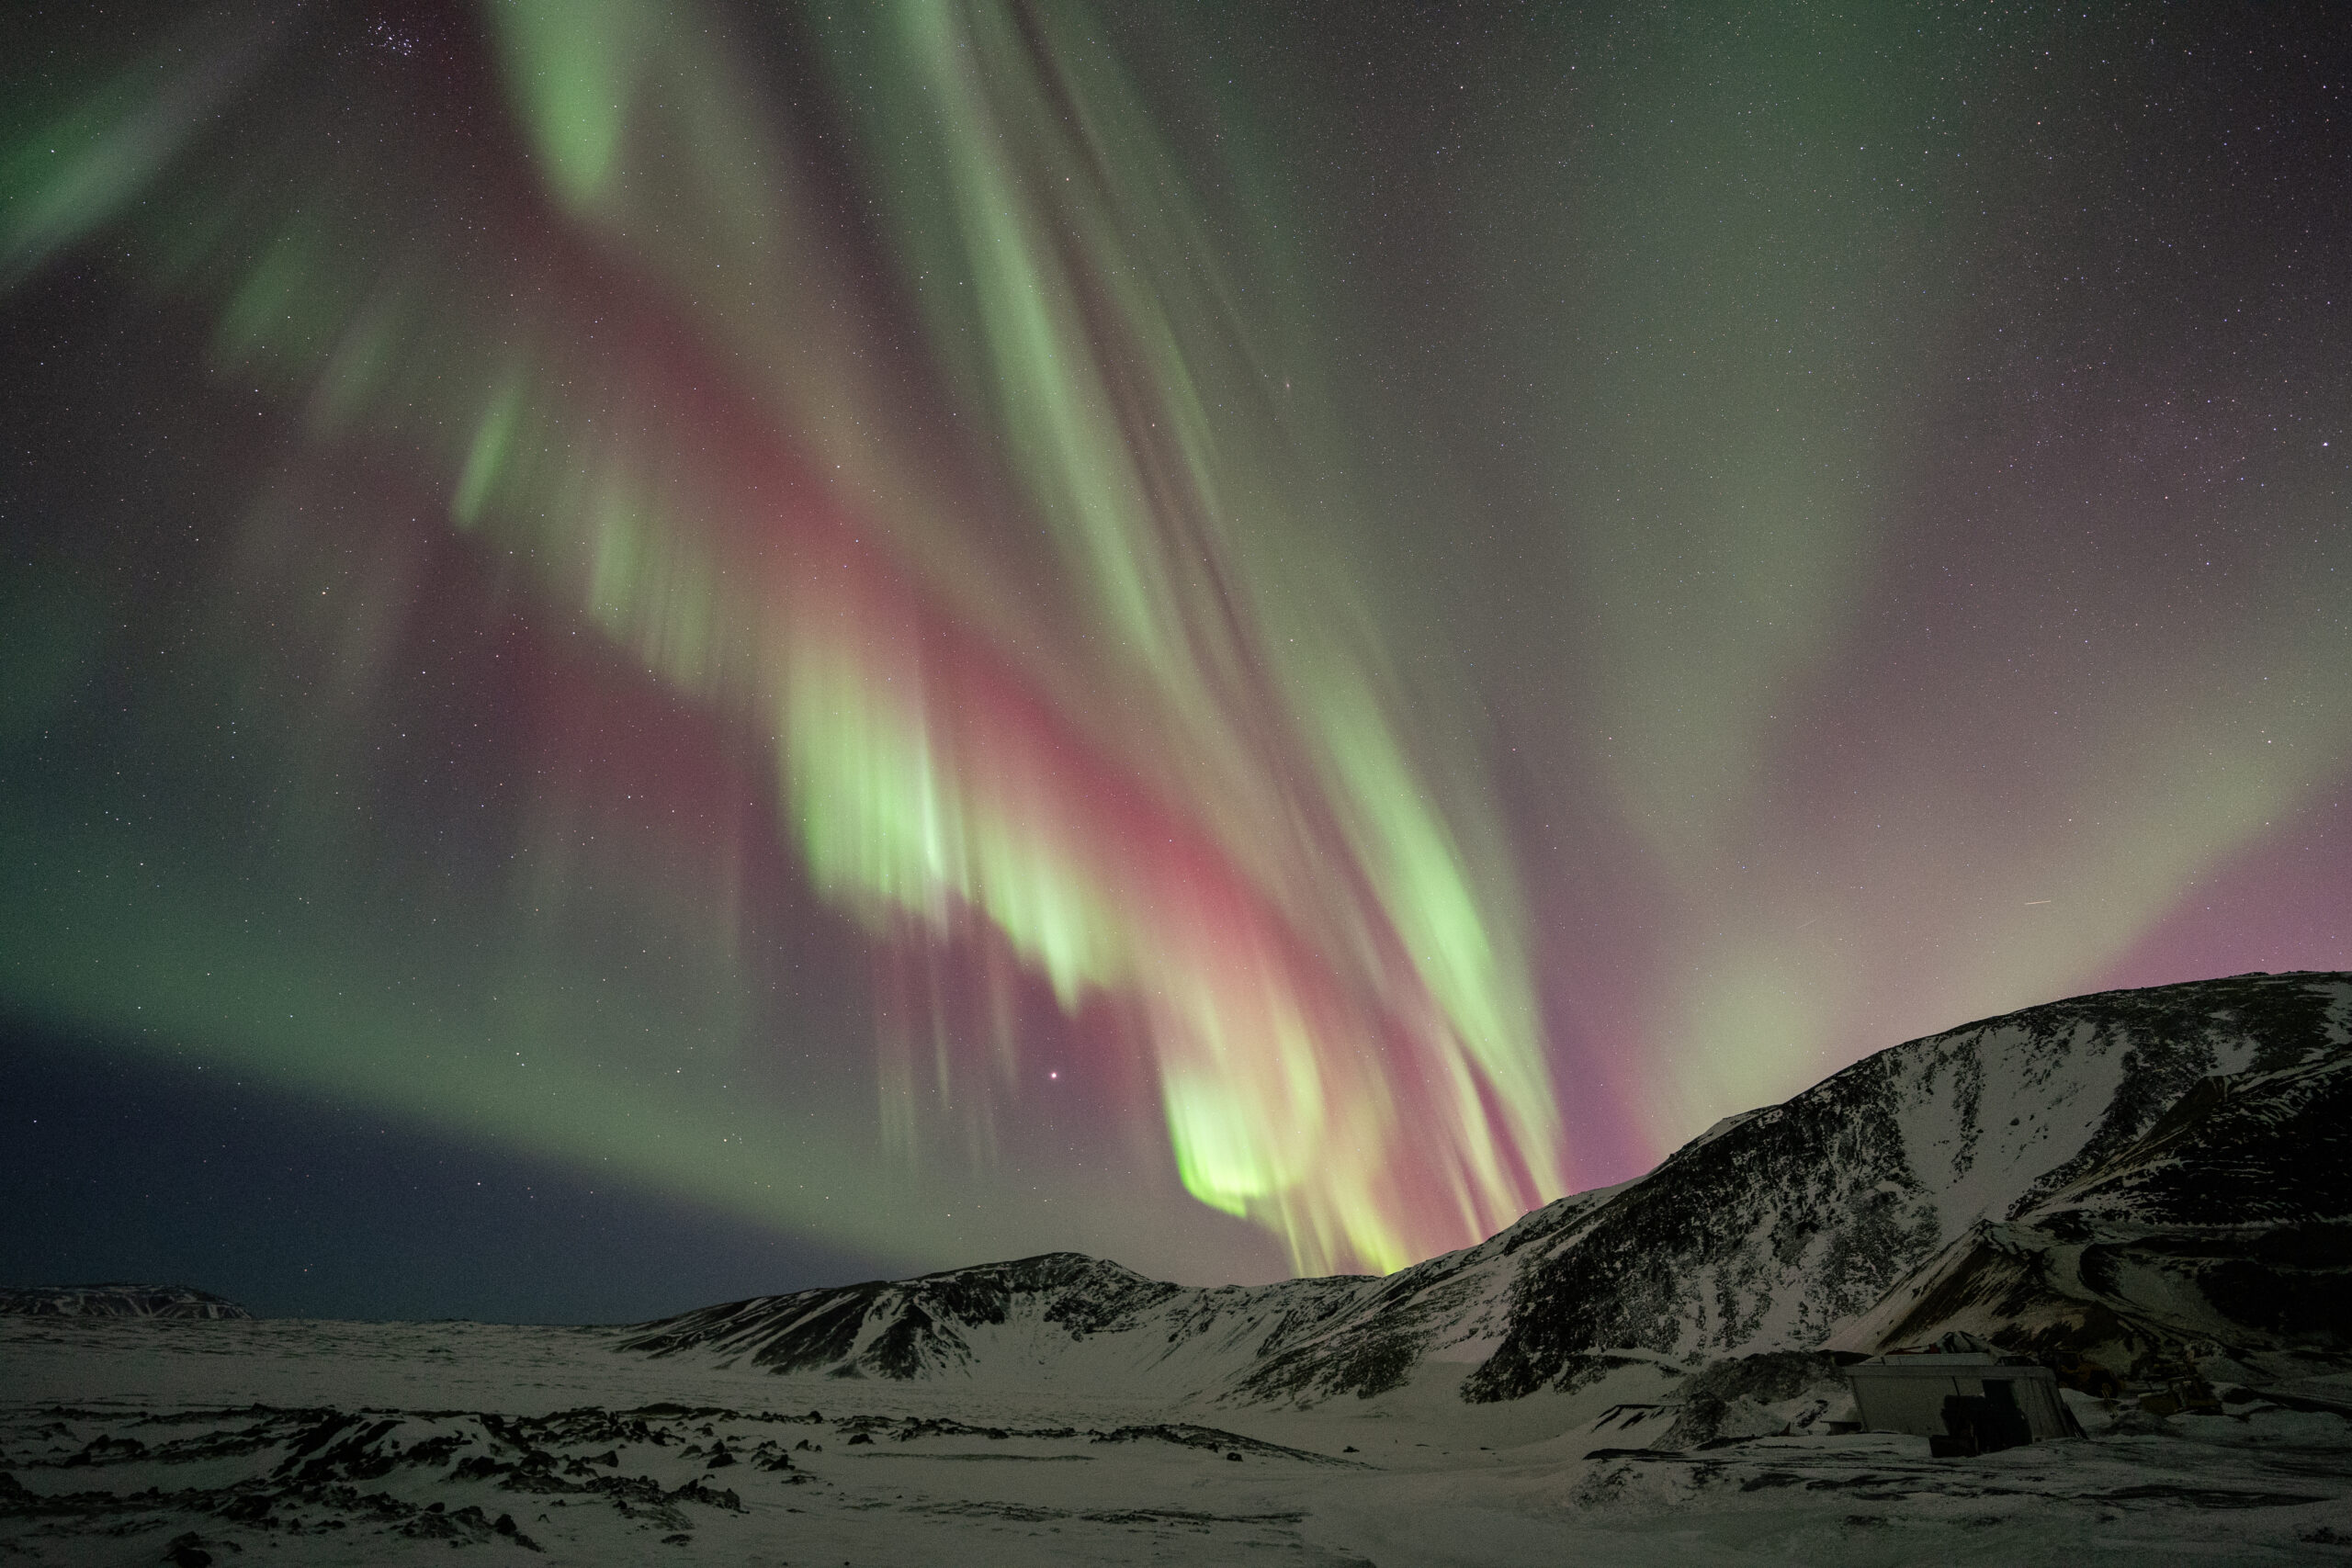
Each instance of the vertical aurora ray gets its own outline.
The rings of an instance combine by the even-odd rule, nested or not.
[[[214,302],[220,368],[300,403],[322,463],[359,446],[426,457],[452,523],[520,583],[741,735],[774,735],[775,803],[811,886],[887,946],[1002,952],[1045,984],[1096,1056],[1133,1056],[1144,1086],[1121,1114],[1157,1129],[1193,1197],[1273,1230],[1299,1269],[1396,1265],[1484,1235],[1560,1189],[1557,1115],[1514,932],[1508,879],[1475,879],[1396,726],[1403,698],[1348,646],[1349,573],[1295,527],[1296,453],[1250,344],[1266,334],[1214,255],[1210,219],[1098,39],[1077,17],[1011,6],[893,6],[869,28],[806,17],[851,101],[854,141],[888,200],[876,239],[896,254],[943,396],[897,399],[863,362],[897,306],[819,241],[793,152],[709,28],[723,16],[607,0],[590,10],[531,3],[490,8],[492,52],[543,178],[535,211],[487,187],[368,190],[344,157],[280,130],[279,166],[131,220],[169,288]],[[939,1042],[935,1118],[886,1052],[883,1119],[909,1149],[1023,1092],[1023,1042],[1006,1031],[1004,998],[941,987],[919,1000]],[[412,178],[440,177],[455,162],[424,155]],[[388,245],[384,204],[414,214]],[[1045,552],[990,542],[1038,529]]]
[[[601,1168],[918,1267],[1074,1245],[1188,1279],[1400,1262],[1484,1235],[1567,1185],[1620,1180],[1701,1129],[1897,1038],[2064,993],[2227,967],[2349,964],[2343,791],[2352,757],[2340,268],[2309,247],[2352,199],[2329,158],[2287,137],[2252,184],[2199,151],[2250,85],[2209,61],[2260,60],[2311,124],[2331,86],[2270,22],[2238,20],[2223,52],[2186,24],[1740,6],[1727,12],[885,0],[831,7],[754,0],[334,0],[129,11],[0,64],[0,320],[21,358],[0,526],[0,1005],[72,1026],[198,1044],[275,1077]]]
[[[1476,1235],[1558,1181],[1552,1095],[1521,973],[1498,951],[1445,827],[1432,814],[1363,669],[1334,656],[1327,627],[1345,592],[1317,606],[1256,561],[1235,533],[1295,538],[1296,451],[1250,427],[1281,423],[1236,286],[1216,264],[1208,229],[1103,46],[1065,15],[910,2],[832,39],[836,74],[859,85],[880,187],[906,191],[891,229],[953,386],[1005,434],[1020,487],[1054,541],[1085,633],[1117,667],[1128,716],[1085,715],[1159,799],[1183,799],[1191,824],[1091,810],[1044,756],[986,757],[1028,727],[1002,724],[951,739],[937,723],[906,722],[896,758],[916,782],[900,825],[827,821],[861,791],[802,790],[810,839],[899,849],[842,890],[931,911],[944,896],[985,912],[1072,1006],[1082,984],[1143,994],[1170,1138],[1188,1190],[1214,1206],[1276,1220],[1302,1267],[1351,1256],[1390,1267],[1448,1231]],[[1398,1102],[1428,1095],[1439,1138],[1400,1136]],[[1158,837],[1183,855],[1139,858],[1127,845]],[[1345,580],[1335,560],[1315,559],[1302,575]],[[1403,1057],[1396,1077],[1366,1066],[1379,1054]],[[1304,632],[1320,669],[1287,653]],[[889,714],[879,695],[841,707]],[[1497,1125],[1479,1086],[1506,1110]]]
[[[2343,177],[2319,124],[2335,89],[2287,15],[2213,31],[2116,12],[1990,24],[1956,13],[1758,7],[1485,19],[1488,54],[1532,62],[1491,81],[1496,105],[1431,118],[1466,192],[1380,164],[1388,209],[1443,194],[1465,216],[1436,243],[1469,281],[1430,296],[1487,330],[1405,363],[1385,399],[1419,411],[1462,408],[1446,444],[1491,457],[1468,470],[1499,544],[1459,579],[1453,614],[1490,664],[1531,671],[1493,683],[1531,769],[1527,869],[1556,938],[1536,961],[1561,1016],[1582,1015],[1586,1048],[1560,1042],[1563,1081],[1623,1090],[1566,1096],[1573,1147],[1637,1128],[1620,1170],[1658,1156],[1718,1117],[1777,1100],[1880,1043],[2070,993],[2249,968],[2336,967],[2348,956],[2342,793],[2352,745],[2342,464],[2342,271],[2303,260],[2306,233],[2341,237]],[[2291,837],[2320,868],[2277,908],[2232,864]],[[2201,150],[2251,104],[2296,103],[2230,174]],[[2222,936],[2218,886],[2247,936]]]

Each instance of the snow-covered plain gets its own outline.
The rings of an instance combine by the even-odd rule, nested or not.
[[[623,1564],[691,1559],[739,1564],[1437,1564],[2352,1562],[2352,1419],[2316,1406],[2352,1400],[2320,1367],[2262,1366],[2260,1382],[2317,1393],[2303,1410],[2239,1395],[2223,1415],[2160,1417],[2071,1395],[2093,1438],[1962,1460],[1929,1460],[1925,1438],[1864,1435],[1754,1438],[1678,1454],[1657,1450],[1678,1381],[1668,1365],[1629,1362],[1578,1390],[1469,1404],[1454,1390],[1467,1364],[1428,1361],[1402,1388],[1311,1405],[1095,1394],[1067,1381],[784,1377],[714,1360],[616,1353],[614,1332],[474,1325],[0,1319],[0,1562],[56,1564],[443,1562],[458,1547],[477,1561]]]
[[[2249,976],[2069,999],[1890,1048],[1777,1106],[1726,1121],[1635,1181],[1550,1202],[1488,1240],[1391,1275],[1186,1288],[1069,1252],[718,1304],[610,1330],[254,1320],[199,1292],[132,1285],[0,1292],[0,1563],[389,1563],[471,1550],[496,1560],[621,1564],[691,1556],[740,1564],[1425,1564],[2352,1562],[2352,974]],[[1956,1328],[2066,1369],[2075,1414],[2089,1437],[1967,1459],[1930,1459],[1926,1438],[1832,1433],[1853,1410],[1834,1356],[1926,1344]]]

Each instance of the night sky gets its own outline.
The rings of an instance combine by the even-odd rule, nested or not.
[[[1192,1283],[1396,1266],[1481,1238],[1542,1201],[1633,1176],[1721,1116],[1784,1097],[1883,1045],[2039,1001],[2108,987],[2352,963],[2352,19],[2341,6],[1082,5],[1048,0],[560,0],[198,5],[10,6],[0,53],[0,1282],[170,1279],[277,1313],[610,1321],[745,1294],[1073,1247]]]

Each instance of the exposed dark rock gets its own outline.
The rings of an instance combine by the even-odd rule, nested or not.
[[[1684,1408],[1658,1443],[1664,1450],[1692,1450],[1726,1439],[1759,1435],[1758,1431],[1728,1429],[1736,1425],[1757,1426],[1738,1419],[1762,1406],[1782,1404],[1814,1395],[1817,1414],[1847,1397],[1847,1387],[1837,1359],[1824,1353],[1787,1351],[1764,1353],[1716,1361],[1690,1375],[1678,1391]],[[1781,1424],[1775,1419],[1766,1429],[1778,1430]]]
[[[2352,1291],[2352,1054],[2312,1033],[2308,1013],[2272,1002],[2259,1015],[2302,1024],[2296,1053],[2268,1040],[2257,1056],[2267,1067],[2199,1078],[2131,1141],[2063,1187],[2050,1188],[2009,1222],[1979,1224],[1919,1269],[1849,1335],[1862,1348],[1908,1343],[1951,1325],[1969,1328],[2005,1348],[2053,1360],[2083,1357],[2132,1372],[2179,1359],[2199,1342],[2338,1353],[2352,1349],[2352,1324],[2340,1308]]]
[[[0,1315],[196,1319],[252,1319],[252,1312],[224,1298],[187,1286],[112,1282],[73,1286],[0,1287]]]
[[[214,1554],[207,1549],[201,1538],[191,1531],[175,1538],[165,1544],[159,1561],[179,1568],[207,1568],[215,1562]]]
[[[660,1355],[706,1348],[785,1371],[906,1379],[986,1370],[978,1334],[1015,1322],[1061,1332],[1072,1356],[1095,1338],[1129,1335],[1182,1378],[1182,1391],[1302,1401],[1386,1393],[1428,1367],[1432,1349],[1484,1342],[1497,1347],[1460,1384],[1472,1401],[1585,1386],[1638,1358],[1690,1365],[1774,1351],[1871,1348],[1969,1326],[2006,1347],[2130,1364],[2178,1351],[2183,1335],[2259,1348],[2342,1348],[2352,1245],[2352,975],[2246,976],[2052,1003],[1887,1049],[1778,1106],[1727,1118],[1636,1181],[1547,1204],[1488,1241],[1380,1279],[1298,1280],[1259,1288],[1191,1289],[1147,1280],[1115,1264],[1062,1253],[922,1277],[726,1303],[630,1331],[616,1348]]]

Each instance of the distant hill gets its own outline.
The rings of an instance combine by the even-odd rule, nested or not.
[[[214,1294],[185,1286],[113,1282],[74,1286],[36,1287],[0,1287],[0,1314],[51,1316],[187,1319],[252,1319],[254,1314],[242,1306]]]
[[[1299,1280],[1261,1287],[1182,1288],[1071,1253],[729,1303],[640,1326],[619,1342],[629,1352],[711,1356],[796,1373],[1047,1382],[1309,1400],[1395,1388],[1427,1362],[1460,1364],[1464,1398],[1489,1402],[1581,1383],[1632,1358],[1695,1366],[1718,1358],[1817,1348],[1874,1349],[1963,1327],[2012,1348],[2088,1353],[2124,1371],[2197,1345],[2352,1350],[2352,973],[2255,976],[2074,998],[1881,1051],[1781,1104],[1725,1120],[1637,1180],[1547,1204],[1487,1242],[1386,1276]]]

